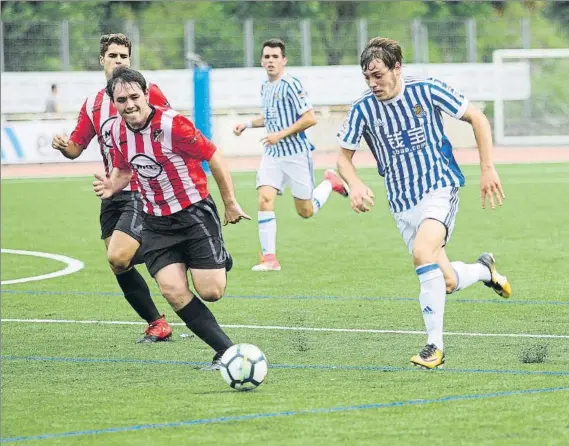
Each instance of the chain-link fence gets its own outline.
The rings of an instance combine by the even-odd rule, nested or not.
[[[406,61],[416,63],[490,62],[493,50],[501,48],[538,48],[542,44],[533,38],[530,20],[524,19],[509,26],[505,33],[503,24],[496,19],[480,21],[471,18],[465,19],[396,21],[370,18],[346,21],[326,22],[307,19],[282,19],[277,21],[257,20],[225,20],[221,22],[183,21],[175,23],[135,22],[107,22],[103,27],[98,24],[63,20],[59,22],[35,21],[1,22],[0,45],[1,71],[86,71],[100,69],[97,54],[100,35],[111,32],[123,32],[133,40],[133,67],[139,69],[180,69],[186,66],[186,54],[190,52],[198,54],[214,68],[257,66],[262,41],[273,36],[281,38],[287,43],[287,55],[291,66],[357,64],[360,53],[368,38],[379,35],[395,38],[402,44]]]

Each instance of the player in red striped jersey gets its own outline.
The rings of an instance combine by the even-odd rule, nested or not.
[[[170,339],[172,329],[160,314],[151,297],[149,289],[142,276],[132,265],[142,262],[138,259],[134,260],[142,239],[142,205],[135,178],[119,193],[111,199],[102,200],[100,214],[101,236],[105,243],[108,262],[126,299],[140,317],[149,323],[145,335],[139,342],[152,342]],[[96,135],[103,159],[106,175],[109,176],[112,169],[110,134],[111,124],[119,117],[111,99],[104,88],[87,98],[81,109],[76,127],[69,138],[64,135],[57,135],[53,138],[52,147],[60,151],[66,158],[73,159],[78,158]],[[110,78],[114,69],[121,66],[129,67],[132,47],[131,41],[124,34],[107,34],[100,38],[100,63],[104,69],[106,80]],[[150,102],[157,105],[168,106],[168,102],[160,90],[156,85],[150,84],[149,89]]]
[[[147,268],[156,281],[163,295],[190,330],[216,351],[211,368],[217,368],[222,354],[232,343],[203,302],[194,296],[189,288],[187,274],[189,268],[195,291],[204,301],[215,302],[223,296],[227,282],[226,272],[231,268],[232,259],[225,249],[218,212],[208,189],[207,178],[201,163],[207,160],[225,206],[225,223],[237,223],[243,219],[249,219],[236,200],[231,176],[222,152],[196,129],[190,120],[173,110],[149,104],[146,80],[139,72],[121,66],[115,70],[107,85],[107,93],[111,97],[121,117],[114,122],[111,132],[113,147],[113,169],[110,178],[98,176],[93,185],[96,194],[103,199],[109,198],[121,190],[135,176],[142,194],[144,205],[144,226],[142,247]]]

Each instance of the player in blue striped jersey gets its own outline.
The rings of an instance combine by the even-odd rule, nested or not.
[[[361,55],[360,64],[369,89],[353,105],[338,136],[341,148],[338,160],[339,173],[349,185],[352,208],[357,212],[368,212],[374,204],[374,193],[358,178],[352,159],[363,137],[375,157],[380,175],[384,177],[389,205],[397,226],[412,256],[420,284],[420,302],[428,337],[427,346],[410,360],[413,364],[426,368],[434,368],[444,363],[443,322],[446,295],[481,281],[506,299],[511,293],[511,286],[507,278],[497,273],[493,254],[483,253],[475,263],[450,262],[445,249],[453,230],[458,207],[458,191],[466,181],[452,153],[452,146],[443,129],[443,112],[471,124],[477,141],[480,158],[482,208],[489,201],[492,209],[505,198],[499,177],[492,160],[492,139],[490,126],[486,117],[459,92],[440,80],[402,77],[402,51],[397,41],[378,37],[369,41]]]
[[[284,43],[278,39],[270,39],[262,44],[261,64],[266,70],[268,78],[263,84],[261,90],[263,113],[254,120],[236,125],[233,131],[238,137],[246,128],[265,127],[268,135],[261,139],[264,146],[264,152],[257,174],[259,236],[262,253],[261,263],[253,267],[252,271],[278,271],[282,268],[276,257],[276,219],[274,207],[276,197],[288,185],[294,198],[297,212],[301,217],[310,218],[324,205],[333,190],[344,196],[348,194],[344,183],[333,170],[326,171],[322,182],[315,188],[312,157],[311,153],[314,148],[304,131],[316,124],[315,113],[299,80],[286,73],[285,68],[287,61]]]

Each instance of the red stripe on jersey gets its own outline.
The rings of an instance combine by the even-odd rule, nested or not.
[[[175,167],[166,155],[162,152],[162,143],[151,139],[152,146],[157,162],[163,166],[172,188],[174,197],[176,198],[180,205],[181,209],[189,207],[192,203],[184,186],[183,181]],[[153,119],[151,126],[151,136],[155,130],[161,130],[164,132],[169,130],[167,129],[159,129],[160,121],[156,123]]]
[[[90,110],[85,110],[91,121],[97,137],[107,178],[112,170],[112,154],[109,153],[112,148],[109,135],[111,124],[118,115],[117,111],[111,99],[106,93],[106,89],[102,89],[94,95],[90,96],[85,102],[84,107],[90,104]],[[74,131],[71,140],[78,144],[82,145],[86,148],[93,136],[92,129],[86,127],[83,123],[80,127],[79,123]],[[162,92],[157,85],[149,82],[148,87],[150,103],[154,105],[169,107],[169,103]],[[124,191],[138,191],[138,183],[136,177],[136,173],[134,173],[129,184],[125,187]]]
[[[153,206],[160,208],[160,215],[168,215],[171,213],[169,207],[165,201],[163,192],[158,179],[155,178],[149,179],[139,176],[139,181],[140,189],[145,191],[146,202],[147,206],[147,213],[152,213],[158,215]],[[135,149],[137,154],[142,154],[147,155],[147,148],[144,143],[143,136],[140,132],[134,133],[136,146]]]
[[[154,114],[145,128],[133,131],[127,127],[125,122],[121,117],[113,128],[113,137],[115,141],[119,138],[118,149],[133,170],[138,173],[137,180],[144,203],[144,211],[149,214],[158,215],[171,215],[207,197],[209,193],[207,186],[207,178],[201,166],[201,160],[210,158],[216,147],[204,139],[187,118],[176,119],[180,115],[172,110],[161,107],[155,107]]]

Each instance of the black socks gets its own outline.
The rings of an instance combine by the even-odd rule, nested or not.
[[[117,281],[131,307],[137,312],[140,317],[150,323],[160,318],[160,315],[151,297],[149,288],[142,276],[135,268],[132,268],[127,271],[116,276]]]
[[[190,330],[217,352],[223,351],[234,344],[218,324],[213,314],[207,307],[198,297],[194,296],[194,298],[184,307],[176,312]]]

